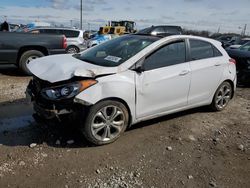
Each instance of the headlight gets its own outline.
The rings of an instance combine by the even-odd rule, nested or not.
[[[47,88],[42,90],[42,95],[46,98],[50,100],[55,100],[72,98],[73,97],[80,93],[82,91],[97,83],[97,81],[95,80],[83,80],[85,81],[81,81],[68,84],[52,88]]]

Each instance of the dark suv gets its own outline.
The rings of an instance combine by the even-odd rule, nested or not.
[[[184,34],[183,33],[183,31],[181,27],[179,26],[173,26],[164,25],[160,26],[154,26],[147,28],[144,29],[137,32],[136,34],[141,34],[150,35],[161,36],[178,35]]]

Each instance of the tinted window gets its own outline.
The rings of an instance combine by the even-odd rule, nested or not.
[[[68,38],[74,38],[78,37],[80,32],[79,31],[69,30],[63,30],[63,34]]]
[[[146,71],[147,70],[155,69],[168,66],[173,65],[179,64],[185,62],[186,58],[186,53],[185,42],[183,41],[179,41],[172,43],[165,46],[161,48],[152,54],[148,57],[146,59],[144,63],[144,67]]]
[[[182,32],[181,28],[177,27],[164,27],[165,32],[169,34],[182,34]]]
[[[214,57],[213,52],[214,54],[214,52],[213,48],[211,44],[207,42],[198,40],[189,40],[190,42],[190,50],[191,60],[197,60],[209,58]]]
[[[154,29],[151,33],[151,34],[155,35],[160,34],[165,32],[163,28],[162,27],[158,27]]]
[[[214,57],[218,57],[223,55],[222,54],[217,48],[213,46],[214,53]]]
[[[50,34],[59,34],[57,30],[51,29],[43,29],[43,33]]]

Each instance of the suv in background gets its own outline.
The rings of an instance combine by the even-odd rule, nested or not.
[[[152,26],[148,28],[146,28],[137,32],[136,34],[148,35],[163,36],[175,35],[179,35],[183,34],[183,31],[181,27],[179,26],[173,26],[163,25],[161,26]]]
[[[83,35],[84,31],[76,29],[64,28],[54,28],[38,27],[40,28],[36,28],[30,31],[30,33],[35,33],[48,34],[52,34],[65,35],[67,40],[67,46],[68,44],[66,51],[67,53],[71,53],[73,54],[78,53],[81,51],[85,50],[86,48],[84,44],[84,40]]]

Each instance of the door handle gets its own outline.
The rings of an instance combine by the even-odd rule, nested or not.
[[[186,75],[191,71],[187,70],[184,70],[178,75],[182,76]]]
[[[221,63],[215,63],[214,67],[215,66],[221,66]]]

